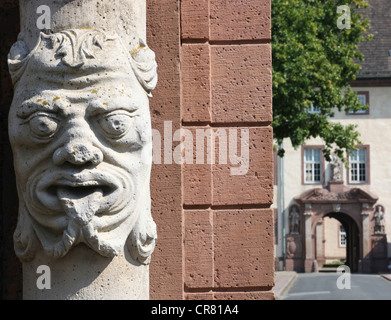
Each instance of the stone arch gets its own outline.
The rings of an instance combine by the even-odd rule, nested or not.
[[[324,215],[323,218],[328,217],[333,218],[339,221],[343,226],[346,231],[347,235],[346,256],[346,265],[350,268],[351,272],[357,272],[359,269],[360,256],[360,252],[362,252],[362,236],[361,238],[362,231],[361,226],[352,215],[342,212],[337,213],[335,212],[331,212]]]
[[[300,209],[301,230],[300,235],[287,235],[287,244],[292,248],[299,248],[302,250],[291,251],[286,260],[286,269],[301,272],[308,272],[317,271],[317,266],[325,260],[323,251],[322,226],[323,217],[329,216],[341,221],[349,230],[350,234],[349,238],[350,246],[347,250],[348,264],[353,272],[377,272],[387,267],[387,254],[383,249],[382,243],[386,240],[384,235],[375,235],[373,231],[372,221],[376,203],[379,198],[360,188],[347,188],[340,184],[330,184],[329,189],[319,188],[311,189],[294,198]]]

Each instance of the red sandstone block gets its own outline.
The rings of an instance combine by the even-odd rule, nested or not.
[[[181,57],[182,92],[182,118],[184,122],[211,122],[210,109],[210,53],[208,44],[183,44],[182,48]]]
[[[216,206],[221,205],[233,205],[254,204],[271,205],[273,201],[273,136],[271,127],[234,127],[232,128],[219,128],[220,130],[225,129],[229,130],[228,158],[227,164],[216,163],[212,167],[213,193],[212,205]],[[220,141],[216,138],[216,154],[221,148]],[[234,163],[234,154],[240,159],[239,164]],[[233,138],[236,134],[237,140],[236,151]]]
[[[256,40],[271,39],[271,0],[210,0],[210,40]]]
[[[211,205],[211,166],[206,164],[202,165],[192,164],[194,165],[183,165],[183,201],[184,205]]]
[[[181,0],[181,27],[182,39],[208,39],[209,35],[209,0]]]
[[[190,163],[185,162],[182,166],[183,187],[182,192],[183,205],[211,205],[212,191],[212,181],[211,164],[208,164],[207,158],[208,146],[207,138],[200,138],[197,140],[197,131],[201,137],[205,133],[207,137],[211,129],[207,127],[183,127],[182,130],[185,139],[192,138],[193,147],[192,150],[185,150],[183,156],[186,160],[186,152],[192,152],[192,162]],[[197,161],[197,150],[203,143],[203,150],[198,157]]]
[[[208,292],[204,293],[185,293],[185,300],[213,300],[213,293],[211,292]]]
[[[273,213],[271,209],[249,209],[245,210],[225,210],[213,212],[214,240],[214,257],[215,279],[214,286],[226,288],[255,287],[265,287],[271,289],[274,285],[274,257],[273,234]]]
[[[152,300],[169,299],[182,299],[183,282],[182,251],[182,216],[181,211],[182,205],[177,193],[172,190],[180,190],[181,186],[181,178],[176,165],[164,165],[162,164],[153,166],[151,184],[152,214],[157,227],[158,239],[151,262],[150,269],[150,295]]]
[[[184,211],[185,221],[184,247],[185,249],[185,273],[184,277],[185,287],[192,288],[197,288],[212,287],[213,283],[213,255],[212,232],[212,223],[209,210],[200,210],[196,211]]]
[[[254,292],[218,292],[214,293],[214,299],[217,300],[275,300],[275,296],[273,292],[271,291],[256,291]],[[239,312],[240,314],[240,309]]]
[[[183,249],[182,228],[182,201],[178,193],[182,185],[181,168],[177,165],[167,165],[159,164],[153,166],[151,177],[152,214],[157,226],[159,239],[151,261],[150,270],[150,296],[151,300],[172,299],[183,299],[183,258],[182,253]],[[153,97],[150,101],[153,128],[159,130],[163,135],[163,127],[165,119],[172,121],[174,131],[180,126],[180,76],[179,67],[180,47],[178,41],[180,37],[180,15],[177,1],[147,0],[147,43],[156,52],[160,52],[156,56],[159,67],[159,79],[157,87],[153,92]]]
[[[272,122],[272,83],[271,60],[271,48],[269,44],[259,44],[255,45],[247,45],[211,46],[211,101],[212,123],[218,123],[262,122]]]

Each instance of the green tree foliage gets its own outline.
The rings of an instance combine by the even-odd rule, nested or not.
[[[289,138],[295,148],[305,143],[307,139],[314,137],[321,137],[325,143],[324,153],[327,160],[331,159],[330,154],[333,150],[346,162],[344,155],[347,150],[354,149],[356,144],[360,143],[356,126],[352,125],[345,126],[339,123],[328,121],[333,117],[336,110],[356,111],[363,108],[356,95],[349,84],[357,75],[360,67],[358,62],[363,60],[363,56],[358,49],[359,43],[370,39],[370,35],[365,34],[370,22],[354,9],[368,6],[367,1],[353,0],[272,0],[272,37],[273,71],[273,119],[274,137],[280,145],[284,138]],[[348,5],[350,9],[350,28],[343,29],[337,25],[337,20],[343,16],[337,9],[340,5]],[[320,114],[312,114],[308,112],[312,105],[320,109]],[[281,149],[278,155],[283,156],[285,150]]]

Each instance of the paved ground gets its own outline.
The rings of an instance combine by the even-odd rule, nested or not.
[[[276,296],[276,299],[282,299],[283,296],[290,287],[295,281],[297,277],[297,273],[295,272],[286,271],[282,271],[280,272],[275,272],[275,285],[273,288],[273,290]]]
[[[350,289],[344,278],[342,284],[348,287],[344,289],[338,289],[337,282],[340,275],[335,273],[303,273],[297,274],[293,272],[276,272],[276,285],[273,289],[277,299],[284,300],[391,300],[391,275],[357,274],[351,274],[350,283]]]

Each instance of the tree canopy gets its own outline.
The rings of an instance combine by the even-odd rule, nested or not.
[[[365,108],[358,99],[356,92],[351,89],[350,82],[356,79],[360,67],[359,62],[364,59],[358,48],[358,44],[371,38],[367,33],[370,22],[355,10],[369,6],[366,1],[356,0],[272,0],[272,46],[273,68],[273,121],[274,137],[280,145],[285,138],[290,138],[292,145],[296,148],[312,137],[319,137],[323,139],[325,144],[324,156],[329,161],[331,152],[335,152],[342,160],[346,161],[344,154],[348,150],[354,149],[360,142],[356,126],[352,125],[343,125],[339,123],[330,121],[336,111],[355,111]],[[348,6],[348,11],[342,11],[337,8],[343,5]],[[319,113],[310,113],[311,107],[316,107]],[[285,150],[279,149],[279,155],[283,156]],[[350,16],[350,26],[347,20]]]

